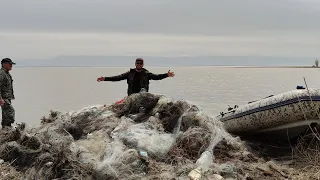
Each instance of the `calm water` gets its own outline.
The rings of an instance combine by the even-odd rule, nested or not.
[[[214,115],[226,110],[228,106],[239,105],[274,94],[285,92],[293,89],[298,85],[304,85],[303,77],[305,76],[309,87],[316,88],[320,88],[320,69],[302,69],[258,68],[236,68],[214,67],[182,67],[172,69],[177,75],[173,78],[169,78],[159,81],[151,81],[150,88],[150,92],[161,94],[174,98],[175,100],[184,99],[199,105],[209,114]],[[100,76],[107,76],[116,75],[124,72],[129,69],[125,67],[123,68],[16,68],[11,71],[14,79],[14,85],[16,98],[13,102],[16,112],[16,122],[25,122],[31,125],[39,125],[41,117],[48,114],[50,109],[61,111],[77,110],[89,105],[102,104],[110,104],[120,99],[126,95],[126,81],[114,82],[96,82],[96,78]],[[168,71],[168,68],[147,68],[154,73],[163,73]]]

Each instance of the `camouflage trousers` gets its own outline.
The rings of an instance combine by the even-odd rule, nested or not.
[[[5,102],[3,106],[1,107],[2,111],[2,121],[1,123],[2,127],[5,126],[11,126],[12,122],[13,124],[15,120],[15,111],[12,105],[11,104],[11,100],[5,100]]]

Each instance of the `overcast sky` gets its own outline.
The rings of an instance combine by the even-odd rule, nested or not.
[[[250,56],[304,56],[316,58],[320,56],[320,0],[227,0],[111,0],[4,0],[0,0],[0,56],[22,59],[41,58],[49,58],[61,55],[134,55],[178,56],[182,55],[197,56],[203,55]]]

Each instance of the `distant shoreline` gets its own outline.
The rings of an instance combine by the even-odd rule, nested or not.
[[[236,67],[235,65],[235,68],[313,68],[315,69],[320,68],[320,67],[304,66],[240,66]]]
[[[184,67],[204,67],[223,68],[312,68],[316,69],[320,68],[320,67],[304,66],[224,66],[216,65],[218,66],[210,65],[204,65],[186,66],[153,66],[151,65],[145,68],[165,68]],[[133,65],[132,67],[130,66],[16,66],[16,68],[133,68]]]

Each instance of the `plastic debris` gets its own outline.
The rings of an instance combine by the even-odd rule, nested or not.
[[[148,153],[144,151],[139,151],[139,153],[140,157],[146,161],[148,161],[148,157],[149,159],[148,154]]]
[[[188,176],[190,179],[191,180],[200,180],[201,178],[201,168],[199,168],[192,170],[188,175]]]
[[[201,167],[201,169],[205,171],[211,167],[213,160],[213,156],[211,152],[207,151],[206,151],[202,153],[200,158],[196,161],[196,165],[199,167]]]

